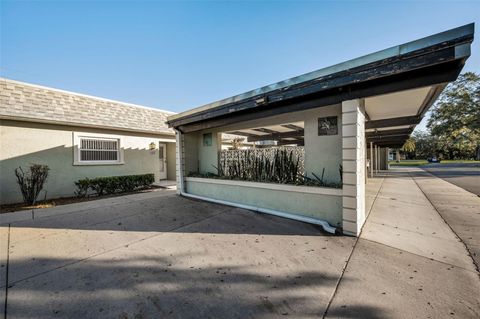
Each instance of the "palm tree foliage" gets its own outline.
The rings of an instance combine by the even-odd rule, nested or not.
[[[416,145],[415,139],[411,138],[410,138],[406,140],[402,148],[403,151],[409,153],[411,153],[415,151]]]

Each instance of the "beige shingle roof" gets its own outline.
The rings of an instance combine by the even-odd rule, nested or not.
[[[0,77],[0,118],[14,119],[43,122],[94,127],[104,127],[132,131],[173,134],[173,130],[166,125],[166,117],[175,113],[121,102],[64,91],[6,79]]]

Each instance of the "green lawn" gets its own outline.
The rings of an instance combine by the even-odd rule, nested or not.
[[[478,160],[442,160],[441,163],[480,163],[480,161]]]
[[[429,164],[427,160],[423,160],[419,159],[417,160],[401,160],[398,164],[394,159],[393,161],[389,161],[390,166],[418,166],[425,165]],[[474,160],[442,160],[441,162],[442,164],[451,163],[480,163],[480,161]]]
[[[392,166],[417,166],[429,164],[427,160],[403,160],[398,163],[394,160],[393,161],[389,161],[389,164]]]

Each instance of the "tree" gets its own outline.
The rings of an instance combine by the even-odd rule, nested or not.
[[[415,139],[414,138],[410,138],[408,139],[407,139],[402,147],[402,151],[406,153],[410,153],[410,154],[414,152],[416,147]]]
[[[439,142],[437,137],[433,136],[428,132],[418,131],[413,134],[413,138],[415,141],[415,158],[422,159],[426,159],[430,157],[437,156],[437,158],[440,154]]]
[[[433,136],[438,138],[438,151],[448,158],[451,159],[480,157],[480,76],[472,72],[468,72],[459,76],[456,81],[448,85],[432,109],[430,118],[427,125]]]

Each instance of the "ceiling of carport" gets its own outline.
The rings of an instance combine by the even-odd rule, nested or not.
[[[247,142],[254,142],[259,140],[266,141],[289,142],[292,144],[303,145],[304,141],[303,135],[304,135],[303,128],[304,130],[304,122],[298,121],[300,122],[295,122],[282,124],[258,127],[227,132],[228,136],[241,136],[246,137]]]
[[[416,115],[419,114],[424,103],[427,98],[432,87],[430,86],[421,88],[403,91],[366,98],[365,101],[365,109],[370,120],[378,120],[382,119]]]

